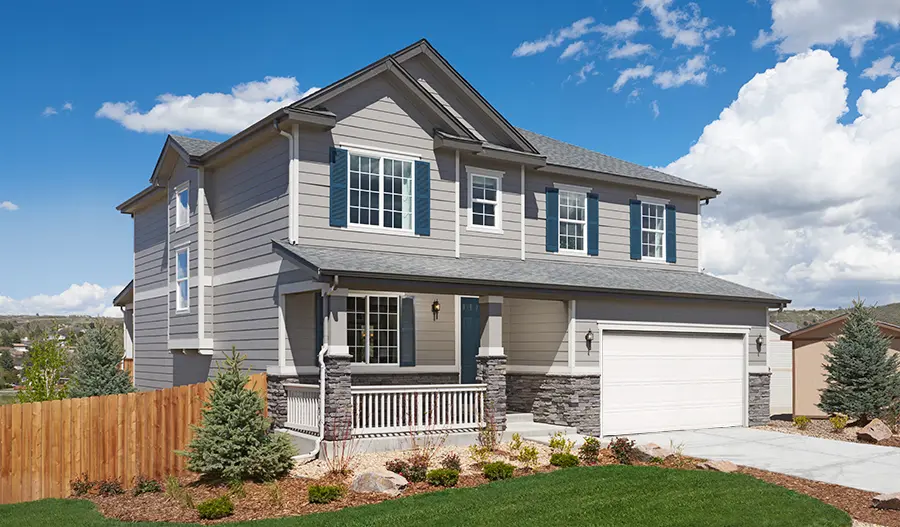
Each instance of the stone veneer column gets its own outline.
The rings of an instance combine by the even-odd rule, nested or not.
[[[283,427],[287,417],[287,401],[286,392],[283,383],[289,380],[288,378],[269,374],[267,377],[267,393],[266,391],[268,416],[272,420],[272,427],[279,428]]]
[[[502,310],[503,298],[498,296],[484,296],[479,299],[481,326],[481,340],[478,355],[476,359],[476,381],[486,385],[485,406],[485,413],[493,413],[493,419],[498,431],[504,431],[506,427],[507,400],[506,387],[506,373],[507,359],[504,352],[502,336]]]
[[[338,290],[327,297],[328,321],[328,349],[324,357],[325,373],[325,440],[349,440],[352,427],[351,358],[347,344],[347,323],[346,319],[347,303],[346,291]]]
[[[770,388],[771,372],[760,373],[753,372],[749,374],[749,385],[748,394],[749,398],[748,413],[748,426],[758,426],[767,424],[770,419]]]

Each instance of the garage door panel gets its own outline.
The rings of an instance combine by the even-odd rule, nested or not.
[[[619,357],[611,358],[604,356],[603,372],[614,385],[623,382],[664,382],[672,379],[673,370],[686,367],[692,368],[692,380],[714,381],[725,380],[742,380],[743,370],[742,360],[728,357],[696,358],[690,356],[682,358],[674,357],[659,358],[631,357]]]
[[[717,413],[712,413],[695,408],[684,408],[661,412],[655,409],[638,409],[626,411],[616,411],[604,413],[605,421],[603,425],[604,430],[621,431],[604,435],[637,434],[673,430],[684,430],[721,427],[726,426],[742,426],[742,421],[733,419],[729,424],[723,425],[722,416],[733,415],[740,413],[743,407],[743,402],[738,402],[727,405],[719,405]]]

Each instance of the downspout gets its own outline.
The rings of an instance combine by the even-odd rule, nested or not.
[[[328,302],[324,303],[322,312],[323,332],[323,343],[318,355],[319,373],[319,432],[315,442],[314,450],[309,454],[313,460],[318,457],[321,447],[321,443],[324,439],[325,427],[325,384],[326,370],[324,357],[328,349],[329,336],[330,304],[330,296],[337,288],[339,280],[339,276],[335,275],[329,288],[325,295]]]
[[[289,183],[288,187],[289,197],[289,204],[293,204],[294,186],[294,177],[293,172],[294,164],[294,139],[293,134],[281,130],[277,120],[273,120],[273,126],[278,133],[288,139],[289,153]],[[296,233],[294,229],[294,223],[292,218],[289,218],[289,234],[288,238],[290,243],[292,244],[296,242]],[[289,214],[293,215],[295,212],[292,207],[289,206]]]

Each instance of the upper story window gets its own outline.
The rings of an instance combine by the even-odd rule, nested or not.
[[[559,190],[559,249],[563,251],[586,252],[585,243],[586,217],[586,194],[582,192]]]
[[[189,310],[189,247],[177,249],[176,254],[176,311],[182,311]]]
[[[353,362],[358,363],[399,365],[400,309],[398,296],[389,296],[362,295],[364,296],[348,296],[347,301],[347,336],[349,349]]]
[[[412,231],[414,222],[412,161],[350,153],[349,158],[349,223],[353,225],[376,226],[392,229]]]
[[[502,231],[502,205],[501,173],[479,169],[469,168],[468,172],[469,180],[470,211],[469,218],[469,227],[481,230]]]
[[[176,229],[189,225],[190,219],[190,201],[189,182],[176,187]]]
[[[665,206],[661,204],[642,202],[641,205],[641,251],[642,258],[657,259],[665,259],[665,246],[664,242],[666,229],[665,228]]]

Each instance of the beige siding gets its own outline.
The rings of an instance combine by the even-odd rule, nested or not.
[[[286,342],[288,365],[305,366],[317,366],[316,331],[316,301],[318,293],[286,294],[285,325],[288,337]]]
[[[521,255],[521,210],[522,204],[521,181],[521,172],[519,167],[508,163],[493,162],[472,156],[461,156],[460,169],[460,256],[488,256],[520,259]],[[501,209],[502,233],[480,231],[478,226],[470,227],[470,185],[469,168],[477,174],[478,168],[501,172]],[[489,173],[483,175],[495,175]]]
[[[568,365],[567,351],[569,346],[567,334],[568,322],[567,302],[561,301],[505,298],[503,308],[504,347],[509,367],[522,366],[546,367],[548,371],[551,366],[564,367]]]
[[[415,295],[416,331],[416,366],[454,366],[456,352],[455,347],[455,301],[453,295],[437,295],[420,293]],[[441,303],[441,309],[438,320],[434,320],[431,309],[432,303],[436,299]]]

